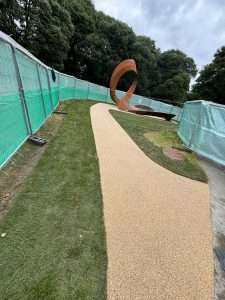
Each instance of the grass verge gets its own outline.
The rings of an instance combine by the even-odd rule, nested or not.
[[[48,142],[44,147],[40,147],[28,141],[22,146],[8,163],[0,174],[0,221],[7,213],[16,194],[20,192],[23,187],[23,184],[26,179],[32,172],[34,168],[37,164],[43,154],[51,143],[57,132],[64,117],[61,115],[52,114],[45,123],[42,127],[35,135],[37,135],[46,138]]]
[[[126,131],[135,142],[142,150],[142,151],[154,161],[164,167],[173,172],[186,177],[203,182],[207,182],[207,177],[204,172],[199,165],[196,157],[194,153],[187,154],[183,161],[179,161],[171,159],[163,154],[163,147],[170,147],[174,145],[179,146],[183,145],[176,133],[177,125],[173,123],[158,119],[133,115],[113,110],[111,110],[111,114]]]
[[[69,113],[63,120],[55,136],[41,158],[24,184],[21,190],[13,200],[11,208],[0,224],[0,233],[6,233],[5,237],[0,239],[0,299],[5,300],[84,300],[102,300],[106,298],[106,267],[107,263],[103,217],[102,200],[98,162],[91,125],[89,110],[93,102],[78,101],[65,104],[64,110]]]

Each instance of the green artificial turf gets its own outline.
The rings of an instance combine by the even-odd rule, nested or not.
[[[163,147],[170,147],[174,146],[181,147],[182,143],[177,134],[176,135],[177,124],[154,118],[138,116],[116,111],[111,109],[111,113],[113,116],[126,131],[135,142],[142,150],[142,151],[154,161],[164,167],[173,172],[186,177],[203,182],[207,182],[207,177],[204,172],[201,168],[196,157],[194,153],[187,153],[183,161],[174,160],[164,155],[163,151]]]
[[[69,114],[65,116],[55,136],[50,142],[47,149],[25,182],[23,188],[15,198],[10,210],[0,223],[0,233],[6,233],[5,237],[0,238],[0,300],[101,300],[106,299],[106,271],[107,263],[101,189],[97,155],[91,124],[89,111],[94,102],[86,101],[76,101],[65,104],[64,108]]]

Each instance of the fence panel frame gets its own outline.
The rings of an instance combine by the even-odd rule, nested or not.
[[[26,124],[28,132],[28,135],[32,135],[33,133],[31,122],[27,105],[26,99],[25,97],[23,85],[19,69],[18,62],[16,56],[14,47],[11,45],[10,45],[12,50],[13,62],[15,67],[16,73],[17,81],[21,103],[24,114],[24,120]]]

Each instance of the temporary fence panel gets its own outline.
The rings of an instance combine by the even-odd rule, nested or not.
[[[211,102],[201,101],[194,101],[192,102],[187,102],[184,107],[178,131],[179,136],[187,147],[199,154],[220,164],[225,165],[225,106],[215,104]]]
[[[59,86],[60,84],[59,91],[59,97],[60,101],[62,99],[66,100],[67,98],[67,80],[65,76],[63,75],[65,74],[59,74]]]
[[[118,90],[117,89],[116,94],[118,98],[119,99],[120,99],[126,95],[126,92]]]
[[[87,81],[81,80],[76,78],[75,87],[75,99],[84,100],[88,99],[89,89],[89,83]]]
[[[142,97],[138,95],[134,94],[131,98],[129,102],[131,106],[132,105],[138,105],[142,104],[142,98],[141,100]]]
[[[170,113],[172,105],[170,105],[166,103],[161,102],[160,104],[159,111],[162,112]]]
[[[148,98],[144,97],[141,97],[141,99],[140,104],[143,105],[150,107],[151,107],[151,104],[152,100]]]
[[[88,99],[99,101],[106,102],[108,93],[108,89],[102,86],[91,83],[89,83],[89,90]]]
[[[89,88],[88,91],[88,95],[87,99],[92,100],[96,100],[98,97],[98,89],[97,85],[96,85],[92,83],[88,83]]]
[[[49,77],[49,81],[51,93],[51,96],[54,110],[58,105],[59,103],[59,73],[52,69],[49,69],[48,72]]]
[[[46,68],[45,68],[41,65],[38,64],[38,69],[40,77],[41,91],[43,97],[45,109],[46,115],[47,118],[51,113],[53,109],[53,105],[51,96],[51,92],[49,88],[48,76],[48,72]]]
[[[25,119],[23,107],[20,96],[19,88],[17,78],[16,68],[14,63],[12,50],[10,45],[0,40],[0,167],[9,159],[27,138],[29,134]]]
[[[43,123],[46,118],[45,108],[41,92],[40,82],[39,81],[36,62],[34,62],[28,57],[22,53],[17,49],[15,52],[21,78],[28,112],[32,133],[36,132],[40,127]]]
[[[106,102],[110,104],[115,104],[111,97],[110,93],[110,89],[108,89],[107,97]]]
[[[59,76],[59,98],[61,102],[61,100],[65,100],[74,99],[75,97],[75,78],[71,76],[70,76],[60,73]]]
[[[181,118],[183,110],[183,109],[177,106],[173,106],[171,107],[171,111],[170,113],[175,115],[174,120],[178,121],[179,122]]]

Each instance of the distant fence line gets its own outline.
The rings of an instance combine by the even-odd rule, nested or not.
[[[0,31],[0,169],[8,161],[27,139],[31,135],[37,132],[51,114],[57,107],[60,101],[72,99],[86,99],[99,101],[107,103],[112,103],[108,88],[85,81],[59,72],[48,67],[8,36]],[[140,96],[134,95],[130,102],[133,104],[139,104],[148,105],[158,111],[176,114],[175,120],[179,120],[181,115],[182,109],[178,107]],[[119,97],[125,94],[121,91],[117,91]]]

